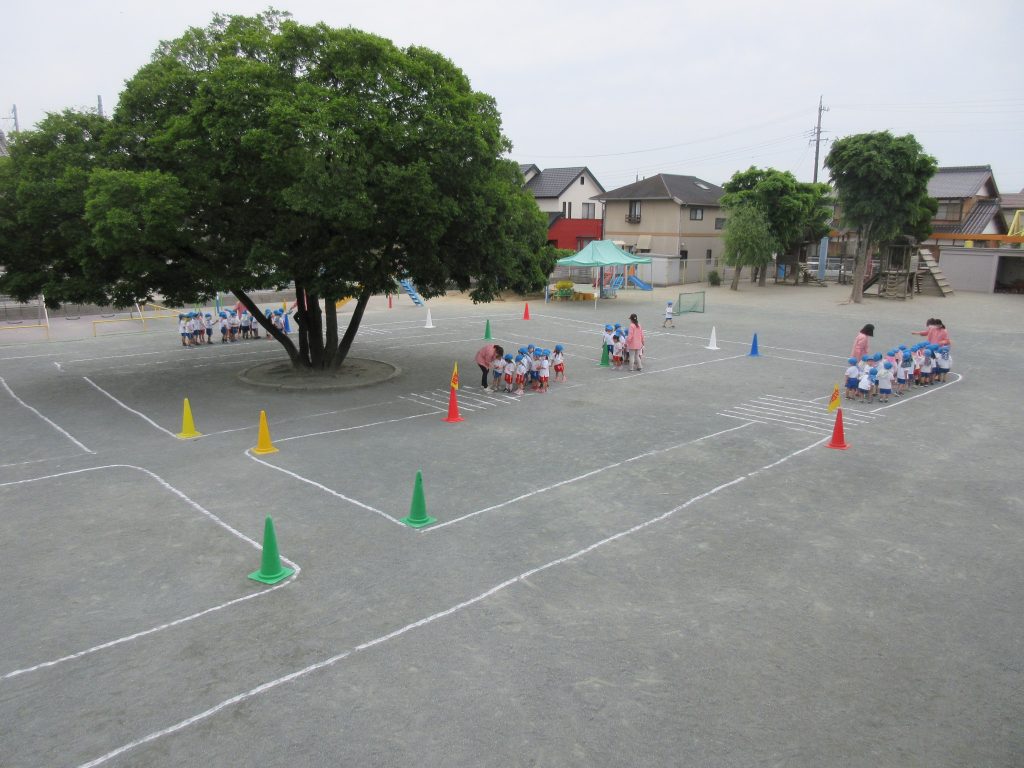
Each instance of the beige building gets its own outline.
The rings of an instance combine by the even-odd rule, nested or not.
[[[637,252],[680,258],[691,263],[696,261],[717,264],[723,253],[722,233],[725,223],[725,215],[719,203],[724,189],[696,177],[671,174],[659,174],[594,197],[605,203],[604,238],[616,241]]]

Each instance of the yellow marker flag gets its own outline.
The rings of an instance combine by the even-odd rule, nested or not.
[[[840,406],[841,403],[839,386],[835,384],[834,390],[830,398],[828,405],[828,411],[831,412],[837,410]]]
[[[450,386],[451,389],[456,390],[459,388],[459,381],[458,366],[457,361],[454,366],[453,372],[451,377]]]

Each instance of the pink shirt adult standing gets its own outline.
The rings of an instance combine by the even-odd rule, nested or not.
[[[869,348],[869,338],[873,337],[874,329],[873,324],[867,324],[861,330],[855,338],[852,350],[850,356],[855,358],[859,361],[864,355],[868,354]]]
[[[629,351],[630,365],[631,370],[642,370],[641,352],[645,344],[644,332],[639,324],[636,314],[631,314],[630,319],[629,332],[627,337],[626,346]]]

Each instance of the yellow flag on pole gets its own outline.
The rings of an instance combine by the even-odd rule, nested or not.
[[[835,385],[834,390],[830,398],[828,405],[828,411],[831,412],[837,410],[840,406],[841,402],[839,385]]]
[[[459,388],[459,381],[458,366],[457,361],[454,366],[453,372],[451,377],[450,386],[451,389],[456,390]]]

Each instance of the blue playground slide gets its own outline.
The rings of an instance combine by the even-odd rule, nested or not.
[[[617,275],[610,281],[609,287],[613,289],[618,289],[622,288],[624,284],[624,280],[622,275]]]
[[[411,281],[407,279],[399,280],[399,284],[411,299],[416,306],[424,306],[422,299],[416,291]]]
[[[645,282],[641,280],[634,275],[630,275],[628,279],[631,284],[640,289],[646,291],[652,290],[652,285]]]

